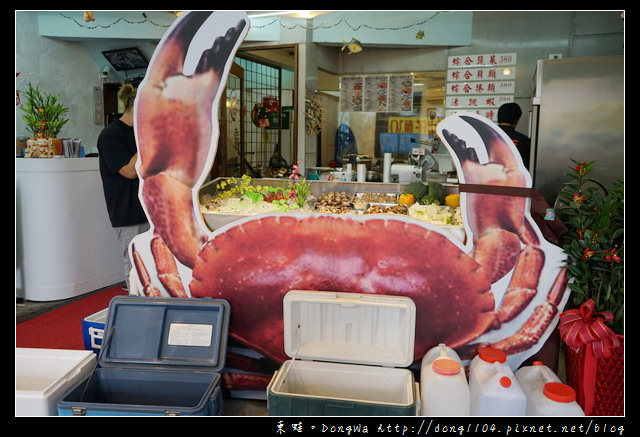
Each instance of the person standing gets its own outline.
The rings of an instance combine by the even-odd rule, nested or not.
[[[518,123],[521,117],[522,113],[521,109],[517,103],[508,103],[501,105],[498,111],[498,124],[513,142],[520,154],[525,167],[529,170],[531,146],[531,141],[527,136],[515,130]]]
[[[147,218],[138,197],[139,181],[136,169],[137,153],[133,123],[133,108],[137,90],[130,84],[123,84],[118,93],[118,97],[124,106],[124,113],[101,131],[97,144],[99,155],[99,166],[107,209],[111,223],[121,244],[124,264],[124,281],[126,285],[126,291],[130,291],[129,276],[131,269],[131,263],[128,251],[129,244],[135,236],[149,229]]]

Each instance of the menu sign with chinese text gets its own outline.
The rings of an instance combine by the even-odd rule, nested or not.
[[[340,112],[411,112],[413,108],[413,75],[372,75],[370,76],[346,76],[341,78],[340,87]]]
[[[403,111],[410,112],[413,110],[413,75],[391,75],[389,78],[389,103],[388,112],[399,112]]]
[[[387,111],[388,103],[388,89],[389,85],[388,76],[364,76],[364,83],[364,112],[383,112]]]
[[[474,111],[478,114],[497,122],[497,110],[502,104],[514,101],[516,67],[517,57],[516,53],[507,53],[505,54],[490,54],[449,56],[448,60],[447,81],[445,104],[445,112],[447,116],[458,110]]]
[[[473,111],[475,109],[478,114],[490,118],[478,111],[483,110],[494,113],[497,115],[497,110],[502,104],[514,102],[514,95],[466,95],[458,96],[454,95],[445,97],[445,109],[454,111],[459,110],[469,110]]]
[[[514,81],[488,81],[468,82],[452,82],[447,84],[447,95],[466,95],[489,94],[513,94],[514,88]]]
[[[340,104],[342,112],[357,112],[363,110],[363,99],[364,77],[360,76],[356,77],[341,77],[340,94]]]

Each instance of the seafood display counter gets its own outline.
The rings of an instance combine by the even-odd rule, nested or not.
[[[430,206],[417,204],[410,206],[399,203],[399,199],[407,187],[408,184],[368,182],[322,181],[309,181],[309,195],[303,206],[286,212],[309,212],[339,214],[349,213],[356,214],[396,214],[409,216],[431,222],[440,226],[461,242],[465,242],[465,233],[460,214],[460,209],[434,205]],[[231,178],[218,178],[203,185],[199,193],[201,213],[207,226],[214,231],[232,222],[255,214],[275,212],[278,208],[238,201],[233,207],[221,207],[217,202],[218,197],[225,189],[220,187]],[[251,179],[250,184],[256,187],[280,188],[285,191],[290,187],[288,179],[276,178]],[[458,194],[458,185],[446,184],[447,193]],[[454,224],[445,224],[444,220],[443,215]],[[427,219],[427,214],[431,220]]]

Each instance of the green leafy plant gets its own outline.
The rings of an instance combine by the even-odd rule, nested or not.
[[[571,171],[565,174],[571,180],[565,184],[558,197],[556,208],[559,216],[569,229],[564,238],[563,248],[568,257],[567,262],[569,284],[572,294],[568,307],[579,308],[581,304],[590,299],[595,302],[595,311],[613,313],[613,319],[610,325],[611,329],[623,335],[624,317],[624,180],[618,180],[608,189],[589,175],[593,172],[594,162],[580,162],[572,160],[575,165]]]
[[[25,112],[23,119],[27,125],[27,130],[37,137],[46,137],[55,138],[69,119],[64,117],[69,108],[62,105],[59,101],[59,95],[48,94],[41,92],[38,85],[34,88],[30,82],[26,91],[20,92],[25,98],[26,102],[20,109]]]
[[[302,177],[301,171],[298,164],[301,162],[299,161],[295,164],[293,164],[291,174],[289,178],[289,183],[291,190],[295,193],[295,197],[297,205],[302,208],[309,194],[310,186],[310,182]]]

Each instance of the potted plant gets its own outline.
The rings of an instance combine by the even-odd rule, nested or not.
[[[20,109],[24,112],[23,119],[27,125],[27,130],[34,136],[27,141],[26,157],[48,157],[62,153],[61,143],[57,136],[62,128],[69,120],[65,116],[69,108],[62,105],[59,101],[59,95],[55,95],[41,92],[38,85],[34,86],[29,82],[26,92],[21,93],[24,95],[26,102]]]
[[[608,189],[590,176],[595,163],[573,161],[575,165],[571,171],[565,175],[571,180],[565,184],[559,195],[556,210],[568,229],[563,245],[567,258],[568,285],[572,293],[565,312],[560,315],[560,332],[566,346],[566,359],[567,381],[576,391],[578,401],[587,415],[624,415],[624,188],[624,181],[618,180]]]

